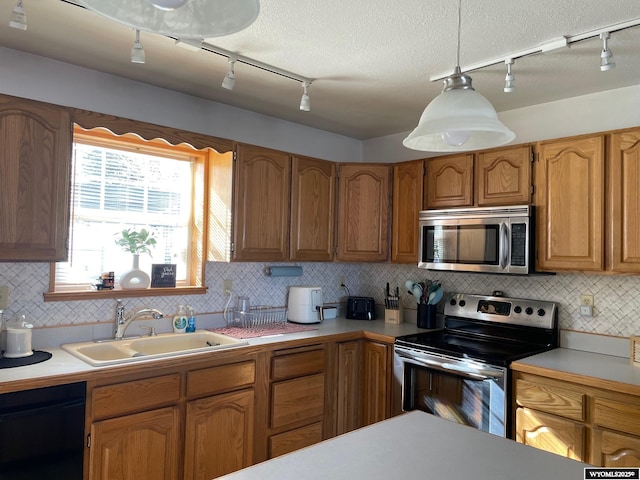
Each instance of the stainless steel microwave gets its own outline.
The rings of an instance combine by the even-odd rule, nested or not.
[[[439,270],[515,274],[526,274],[533,273],[535,264],[534,248],[535,244],[535,224],[534,207],[526,205],[500,207],[430,210],[421,211],[419,215],[419,268]]]

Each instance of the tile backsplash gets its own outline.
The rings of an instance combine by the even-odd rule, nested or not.
[[[190,304],[198,313],[213,313],[223,311],[228,297],[223,294],[223,280],[232,279],[234,294],[249,296],[253,305],[286,305],[287,287],[293,285],[312,285],[322,287],[325,303],[343,302],[348,292],[338,284],[342,277],[352,295],[372,296],[380,303],[383,298],[383,287],[388,281],[392,287],[399,286],[405,306],[413,308],[414,302],[404,289],[406,279],[419,280],[427,279],[440,281],[446,291],[455,292],[489,294],[495,290],[502,290],[506,296],[550,300],[558,303],[561,329],[623,337],[640,334],[640,276],[624,276],[569,273],[525,277],[496,275],[434,272],[418,269],[414,265],[329,263],[301,263],[303,275],[299,277],[268,277],[263,274],[266,263],[223,263],[211,262],[207,264],[206,283],[210,290],[205,295],[129,298],[124,300],[128,310],[150,305],[172,315],[178,304]],[[9,285],[9,307],[5,312],[5,320],[23,313],[36,328],[112,322],[114,299],[44,303],[42,294],[48,289],[49,265],[45,263],[0,263],[0,285]],[[580,317],[578,308],[580,294],[594,294],[594,317]]]

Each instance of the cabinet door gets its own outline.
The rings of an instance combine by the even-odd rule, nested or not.
[[[475,179],[478,206],[493,206],[523,204],[529,204],[531,196],[532,150],[529,145],[493,151],[488,151],[477,154],[476,158]]]
[[[608,251],[610,268],[616,272],[640,273],[640,208],[640,129],[611,135],[609,162],[608,218],[609,236],[610,241]]]
[[[364,364],[362,388],[362,422],[364,426],[390,418],[391,391],[390,389],[391,381],[391,346],[376,342],[364,342],[363,347]]]
[[[0,261],[53,261],[66,260],[68,254],[69,196],[72,132],[70,112],[62,107],[0,95],[0,197]]]
[[[386,165],[374,164],[342,164],[340,168],[339,183],[337,258],[343,261],[383,261],[388,259],[389,231],[390,171],[390,167]]]
[[[586,461],[584,447],[585,428],[582,424],[527,408],[517,408],[516,413],[516,440],[520,443],[563,456],[580,461]]]
[[[418,263],[418,216],[423,204],[424,164],[423,160],[401,163],[393,166],[392,237],[392,261],[398,263]]]
[[[234,182],[234,245],[233,260],[254,260],[282,261],[288,259],[290,180],[291,163],[289,155],[285,153],[246,145],[238,145]]]
[[[473,205],[473,154],[463,154],[450,156],[431,158],[426,161],[427,178],[424,196],[424,203],[426,208],[461,207]]]
[[[290,242],[291,247],[290,258],[296,261],[332,261],[334,252],[334,245],[336,166],[333,162],[301,157],[294,157],[292,171],[291,229]]]
[[[191,401],[187,405],[185,441],[185,480],[207,480],[236,471],[251,465],[253,460],[254,390],[250,389]]]
[[[606,430],[594,429],[593,434],[591,463],[597,466],[608,467],[640,467],[640,437],[613,432]]]
[[[337,408],[336,414],[337,418],[337,427],[336,434],[339,435],[358,428],[361,426],[361,390],[360,386],[362,377],[362,343],[359,341],[352,341],[338,344]]]
[[[179,450],[181,445],[179,438],[180,430],[180,412],[175,406],[92,423],[91,430],[90,464],[89,480],[175,480],[178,475]]]
[[[604,219],[604,136],[595,136],[549,142],[545,142],[540,145],[539,160],[536,164],[536,184],[535,202],[537,209],[537,234],[538,254],[537,265],[540,270],[570,270],[601,271],[604,266],[604,235],[603,231]]]

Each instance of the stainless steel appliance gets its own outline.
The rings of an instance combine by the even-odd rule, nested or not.
[[[512,424],[509,365],[512,361],[557,347],[559,334],[556,303],[544,301],[464,294],[452,294],[444,306],[445,326],[443,330],[397,337],[394,350],[394,413],[417,409],[504,437],[511,436]]]
[[[419,258],[418,267],[435,270],[447,270],[515,274],[528,274],[533,272],[535,264],[534,249],[535,242],[534,229],[535,224],[534,207],[525,205],[518,206],[459,209],[426,210],[419,213]]]

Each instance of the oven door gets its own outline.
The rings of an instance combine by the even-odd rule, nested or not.
[[[410,348],[396,346],[394,372],[400,385],[400,400],[403,411],[419,410],[487,432],[503,437],[507,434],[507,421],[506,368],[482,364],[472,361],[454,358]]]

